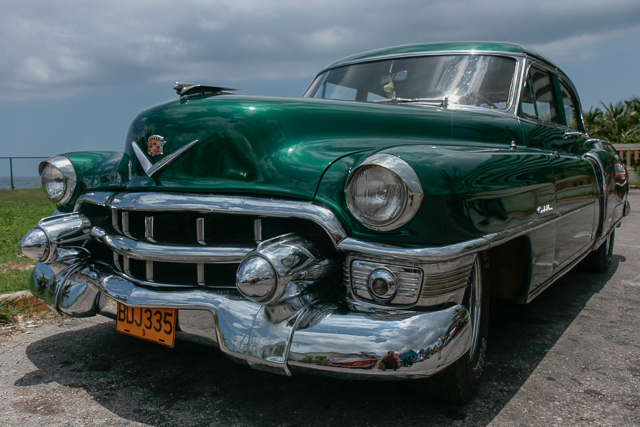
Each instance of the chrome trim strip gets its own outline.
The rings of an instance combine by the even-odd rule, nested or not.
[[[108,207],[136,211],[153,211],[178,212],[187,211],[205,213],[222,213],[242,215],[258,215],[268,217],[298,218],[311,220],[321,226],[330,236],[336,247],[346,236],[346,232],[337,218],[330,210],[307,202],[234,196],[202,195],[171,193],[125,193],[91,192],[81,196],[76,204],[75,211],[81,203],[91,203]]]
[[[155,173],[159,172],[168,166],[186,151],[198,142],[198,140],[194,140],[160,160],[155,164],[152,163],[134,141],[131,142],[131,146],[145,173],[148,177],[152,177]]]
[[[587,151],[583,156],[591,165],[596,176],[596,182],[600,185],[598,186],[599,194],[599,200],[600,204],[599,209],[599,218],[596,238],[598,247],[604,239],[603,235],[604,233],[604,222],[607,215],[607,201],[606,178],[605,168],[600,158],[595,154]]]
[[[391,245],[364,241],[354,238],[345,238],[338,246],[338,250],[365,256],[386,257],[406,261],[431,262],[439,262],[454,259],[489,249],[505,242],[529,233],[552,222],[559,220],[562,216],[556,212],[543,217],[536,221],[511,228],[506,230],[463,242],[444,246],[411,248],[399,247]]]
[[[99,237],[100,240],[111,249],[124,257],[126,266],[129,258],[144,261],[154,261],[184,263],[238,263],[250,252],[256,248],[250,247],[207,247],[197,246],[195,247],[178,245],[174,246],[153,244],[138,241],[126,237],[110,235],[98,227],[94,227],[92,234]]]
[[[403,248],[390,245],[368,242],[353,238],[346,238],[338,245],[338,249],[349,253],[362,254],[375,257],[390,258],[408,261],[434,262],[447,260],[457,258],[463,255],[478,252],[489,248],[490,243],[488,239],[484,238],[473,239],[469,241],[451,245],[438,247]]]

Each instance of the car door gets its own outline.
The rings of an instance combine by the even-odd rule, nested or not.
[[[593,165],[582,155],[587,151],[586,142],[588,138],[584,131],[577,97],[569,84],[551,70],[541,64],[534,64],[529,68],[521,97],[519,112],[527,146],[539,148],[550,156],[555,182],[555,204],[538,207],[538,215],[555,215],[553,266],[552,270],[554,275],[577,258],[588,249],[595,236],[594,223],[597,223],[598,207],[598,190]]]

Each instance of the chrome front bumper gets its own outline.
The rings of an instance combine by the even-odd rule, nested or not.
[[[185,335],[216,345],[233,360],[250,365],[254,368],[286,375],[296,372],[314,373],[345,378],[376,379],[407,379],[428,377],[443,369],[467,353],[471,343],[471,324],[468,310],[460,304],[442,310],[425,312],[383,309],[363,303],[336,304],[331,302],[309,302],[305,304],[265,306],[247,300],[234,291],[207,290],[161,291],[140,287],[118,275],[108,266],[86,260],[71,265],[63,262],[38,263],[34,269],[31,292],[56,310],[71,317],[86,317],[100,314],[114,318],[116,302],[136,307],[174,308],[178,310],[177,328],[179,337]],[[379,370],[378,363],[391,349],[405,362],[396,370]]]

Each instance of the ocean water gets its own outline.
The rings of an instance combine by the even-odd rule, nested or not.
[[[15,189],[22,188],[37,188],[41,187],[40,179],[38,176],[32,177],[15,177],[14,175],[13,182]],[[11,178],[7,176],[8,177],[0,177],[0,189],[11,189]]]

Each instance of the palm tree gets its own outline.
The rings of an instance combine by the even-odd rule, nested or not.
[[[640,142],[640,101],[637,97],[623,102],[605,104],[601,103],[603,110],[597,107],[588,111],[584,115],[585,125],[590,136],[607,140],[612,143],[627,143]]]

